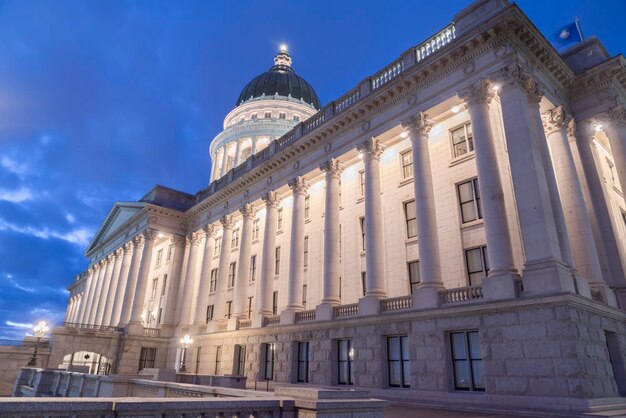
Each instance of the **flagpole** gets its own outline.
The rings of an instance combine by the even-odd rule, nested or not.
[[[581,27],[578,17],[576,17],[575,20],[575,24],[579,34],[581,41],[585,40],[584,39],[584,36]]]

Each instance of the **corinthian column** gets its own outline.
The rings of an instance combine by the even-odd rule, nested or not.
[[[128,325],[128,333],[141,333],[143,329],[141,322],[141,318],[148,281],[151,260],[154,243],[157,234],[152,230],[149,229],[143,232],[144,245],[141,257],[141,261],[137,276],[137,288],[133,299],[132,308]]]
[[[219,261],[217,281],[216,301],[214,309],[214,316],[218,321],[222,321],[226,315],[225,309],[227,294],[227,282],[230,259],[232,236],[232,232],[236,221],[233,215],[224,215],[220,220],[223,230],[221,248],[221,252]]]
[[[243,217],[239,259],[235,284],[235,292],[233,304],[233,309],[235,318],[243,319],[246,317],[245,312],[249,283],[249,276],[251,252],[252,240],[252,225],[257,211],[255,207],[247,203],[239,210]]]
[[[185,237],[174,235],[171,239],[171,245],[173,245],[173,258],[168,278],[164,311],[161,332],[162,336],[172,336],[175,325],[176,308],[180,285],[183,273],[183,263],[185,252]]]
[[[217,228],[213,225],[209,224],[204,227],[203,230],[205,237],[204,247],[200,277],[200,281],[199,288],[196,300],[197,301],[194,324],[197,328],[206,325],[206,312],[210,290],[210,273],[212,268],[212,264],[215,242],[215,237]]]
[[[118,278],[114,295],[113,305],[107,323],[112,326],[119,324],[122,307],[125,296],[124,292],[128,278],[129,270],[129,265],[133,247],[132,242],[126,242],[122,248],[122,260],[119,271]]]
[[[488,81],[482,80],[457,93],[464,102],[470,115],[475,151],[475,158],[484,224],[490,268],[487,280],[483,281],[483,292],[486,299],[503,299],[515,297],[514,275],[517,271],[514,264],[504,199],[504,194],[501,181],[492,129],[489,116],[489,104],[495,95]]]
[[[276,191],[271,191],[266,194],[262,198],[266,205],[266,212],[264,230],[261,270],[260,276],[256,286],[257,292],[257,300],[256,307],[257,315],[253,320],[254,326],[260,326],[263,318],[263,316],[272,315],[272,284],[275,268],[275,249],[277,222],[277,211],[281,201],[281,197]]]
[[[87,301],[91,295],[91,289],[94,281],[95,269],[93,266],[88,269],[88,276],[85,283],[85,288],[83,296],[82,301],[76,322],[80,323],[84,323],[87,321],[85,317],[88,316],[88,311],[87,306],[90,306],[90,302]]]
[[[103,326],[110,326],[109,320],[115,300],[115,292],[119,276],[119,275],[123,253],[123,248],[119,248],[114,251],[113,256],[114,261],[109,278],[106,291],[102,293],[106,295],[103,310],[103,314],[101,322]]]
[[[192,321],[191,312],[195,291],[197,287],[197,260],[199,245],[202,238],[202,234],[197,232],[187,235],[187,244],[189,247],[189,255],[185,277],[185,282],[183,292],[182,306],[181,307],[178,326],[185,329],[180,331],[183,333],[187,331]]]
[[[626,195],[626,106],[621,103],[607,111],[607,122],[604,128],[608,136],[615,165],[622,192]]]
[[[91,303],[90,302],[90,307],[89,324],[96,324],[97,314],[98,309],[99,301],[101,297],[101,292],[102,284],[104,280],[107,267],[108,264],[106,259],[99,260],[99,269],[97,279],[94,285]]]
[[[415,294],[415,305],[420,308],[435,307],[439,305],[439,291],[444,288],[441,277],[436,217],[433,185],[428,140],[428,136],[433,126],[432,122],[424,112],[419,112],[401,123],[409,133],[412,147],[414,174],[414,186],[416,213],[420,276],[421,281],[418,289]]]
[[[340,230],[339,226],[340,196],[340,187],[339,183],[344,167],[338,160],[331,159],[320,166],[320,170],[325,173],[326,187],[325,212],[324,225],[324,258],[323,289],[322,304],[333,305],[338,305],[340,301],[339,279],[341,275],[340,254]]]
[[[132,241],[133,248],[128,277],[124,294],[123,302],[118,326],[121,327],[125,326],[130,320],[131,312],[136,291],[139,267],[141,256],[144,246],[144,239],[142,235],[140,235],[133,238]]]

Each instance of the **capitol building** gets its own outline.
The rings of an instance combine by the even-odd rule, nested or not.
[[[598,39],[589,38],[560,54],[516,5],[503,0],[479,0],[452,17],[450,24],[385,65],[336,100],[322,105],[313,87],[297,71],[297,58],[281,47],[270,68],[242,87],[233,86],[233,107],[209,147],[211,166],[206,188],[192,194],[157,185],[136,202],[116,202],[85,252],[90,266],[72,281],[64,325],[53,330],[49,368],[89,367],[89,373],[130,375],[146,368],[174,369],[194,375],[245,375],[249,383],[269,380],[274,385],[312,385],[368,389],[377,398],[454,404],[585,407],[626,394],[626,212],[623,190],[626,185],[626,61],[622,55],[611,57]],[[180,341],[187,334],[194,342],[183,350]],[[262,71],[269,63],[249,63]]]

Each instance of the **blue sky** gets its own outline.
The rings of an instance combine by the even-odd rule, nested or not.
[[[19,1],[0,1],[0,338],[21,338],[37,320],[62,321],[67,299],[66,287],[88,264],[82,252],[116,200],[136,200],[157,183],[193,193],[207,185],[210,171],[208,147],[246,82],[269,67],[280,43],[288,43],[295,70],[313,85],[324,104],[334,99],[414,45],[445,26],[469,1],[412,2],[402,1],[312,1],[308,2],[258,1],[219,2],[195,1]],[[547,37],[579,15],[586,36],[597,35],[612,54],[626,52],[626,39],[619,29],[626,14],[626,2],[620,0],[604,1],[520,1],[518,4]]]

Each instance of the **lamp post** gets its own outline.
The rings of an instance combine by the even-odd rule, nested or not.
[[[193,343],[193,339],[191,339],[189,335],[185,335],[180,341],[182,347],[181,356],[180,366],[179,371],[182,372],[186,372],[186,355],[188,347]]]
[[[49,329],[48,325],[45,321],[41,321],[40,323],[33,328],[34,333],[37,338],[35,348],[32,356],[27,366],[36,366],[37,362],[37,356],[39,345],[41,338],[45,337],[45,336]]]

